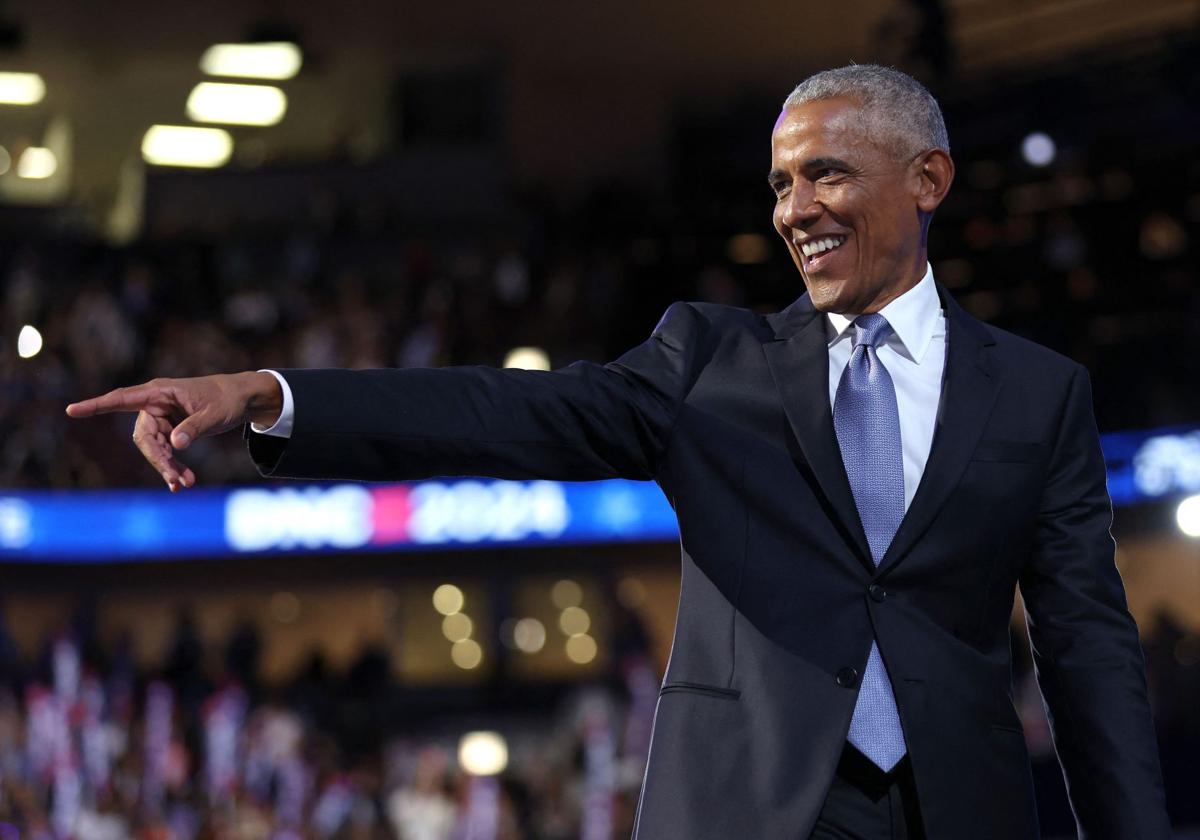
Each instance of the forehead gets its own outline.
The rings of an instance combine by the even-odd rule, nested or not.
[[[783,162],[793,158],[806,158],[833,155],[846,157],[854,153],[865,154],[877,150],[871,141],[863,110],[856,101],[844,97],[810,102],[784,109],[778,117],[772,135],[772,157],[775,162]]]

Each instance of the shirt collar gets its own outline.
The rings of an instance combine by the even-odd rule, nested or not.
[[[880,312],[887,320],[906,354],[915,362],[920,364],[929,347],[942,312],[934,281],[932,268],[927,262],[927,269],[922,279],[913,287],[885,306]],[[827,322],[832,331],[829,340],[830,346],[846,335],[857,314],[827,313]]]

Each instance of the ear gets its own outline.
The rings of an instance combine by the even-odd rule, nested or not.
[[[948,153],[939,149],[933,149],[925,152],[918,156],[913,163],[919,180],[918,185],[917,203],[920,210],[925,213],[934,213],[948,192],[954,177],[955,169],[954,164]]]

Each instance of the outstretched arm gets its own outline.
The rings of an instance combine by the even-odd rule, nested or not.
[[[264,474],[297,477],[379,480],[462,474],[578,480],[614,477],[652,478],[688,389],[703,342],[703,319],[691,306],[676,303],[667,311],[649,339],[608,365],[577,363],[554,373],[476,367],[372,371],[304,370],[283,371],[295,401],[291,439],[249,434],[251,453]],[[196,475],[176,457],[196,439],[252,423],[271,427],[279,417],[283,397],[279,382],[269,373],[256,372],[183,379],[161,379],[67,406],[71,418],[121,411],[139,412],[133,439],[144,457],[159,472],[172,491],[195,485]]]
[[[251,453],[263,474],[294,477],[375,480],[413,479],[444,475],[480,475],[504,478],[583,480],[620,477],[646,479],[654,477],[703,350],[703,319],[692,307],[679,303],[670,308],[649,339],[608,365],[580,362],[554,372],[468,368],[345,371],[315,370],[282,371],[294,399],[295,421],[290,440],[249,435]]]

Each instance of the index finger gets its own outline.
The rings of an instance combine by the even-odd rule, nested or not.
[[[148,384],[119,388],[97,397],[68,405],[66,409],[67,415],[73,418],[84,418],[106,413],[139,411],[147,407],[150,400],[158,391],[156,387]]]

